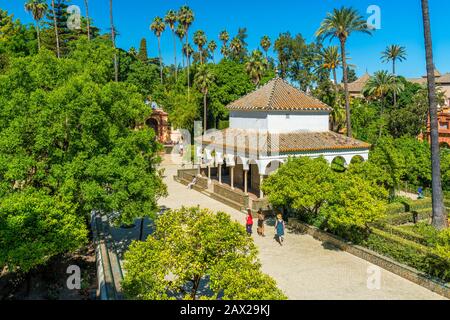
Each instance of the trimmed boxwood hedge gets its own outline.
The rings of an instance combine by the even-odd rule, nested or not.
[[[403,212],[405,213],[393,214],[388,215],[379,222],[384,223],[396,226],[414,222],[413,216],[414,212]],[[423,209],[415,211],[418,215],[418,220],[423,220],[428,219],[432,216],[431,215],[430,209]]]
[[[394,202],[396,203],[391,203],[386,206],[386,213],[387,215],[406,212],[406,208],[404,204],[399,202]]]
[[[378,253],[391,258],[399,262],[417,269],[423,272],[437,277],[446,282],[450,281],[450,278],[447,270],[450,268],[450,262],[436,256],[432,255],[428,247],[422,245],[376,228],[371,228],[371,234],[360,244]]]
[[[426,246],[428,245],[427,240],[422,236],[412,231],[406,230],[401,228],[397,226],[394,226],[385,224],[381,226],[379,228],[388,233],[402,238],[406,240],[412,241],[418,244]]]

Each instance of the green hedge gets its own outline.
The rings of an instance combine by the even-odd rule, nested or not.
[[[378,229],[374,228],[368,238],[364,241],[363,245],[374,251],[391,258],[399,262],[423,271],[428,270],[428,266],[426,262],[426,257],[429,251],[426,247],[416,243]]]
[[[393,235],[398,236],[406,240],[412,241],[419,244],[426,246],[427,246],[427,240],[422,236],[412,231],[407,230],[400,228],[401,227],[385,224],[381,226],[378,226],[384,231],[388,233]]]
[[[396,226],[414,222],[413,216],[413,212],[403,212],[405,213],[393,214],[388,215],[379,222],[384,223]],[[428,219],[432,216],[431,215],[430,209],[423,209],[419,210],[416,210],[416,211],[418,215],[418,220],[423,220]]]
[[[386,213],[387,215],[406,212],[406,208],[404,204],[399,202],[394,202],[396,203],[391,203],[386,206]]]
[[[405,208],[409,211],[415,211],[423,209],[431,209],[432,207],[432,200],[430,199],[425,199],[421,200],[414,200],[408,201],[407,205],[406,203],[407,208]]]
[[[450,281],[448,270],[450,269],[450,262],[436,256],[433,256],[428,248],[422,245],[417,243],[375,228],[372,228],[371,233],[366,240],[363,241],[362,245],[378,253],[391,258],[401,263],[412,267],[423,272],[437,277],[446,282]]]

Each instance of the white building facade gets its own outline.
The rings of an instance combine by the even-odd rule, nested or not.
[[[271,174],[290,157],[298,157],[305,156],[313,158],[324,157],[330,164],[337,158],[343,159],[345,164],[350,164],[356,157],[361,161],[368,160],[370,144],[329,131],[329,120],[332,109],[320,101],[302,92],[280,78],[275,78],[262,87],[227,106],[230,111],[230,128],[205,134],[202,138],[201,147],[197,150],[197,154],[203,154],[204,162],[208,167],[208,175],[211,180],[210,169],[216,167],[218,183],[223,183],[222,175],[227,174],[227,180],[232,190],[237,185],[242,187],[243,192],[247,194],[249,190],[263,198],[260,186],[264,178]],[[222,169],[226,166],[227,170]]]

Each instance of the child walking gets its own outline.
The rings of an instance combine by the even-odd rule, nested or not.
[[[279,214],[278,213],[277,218],[275,225],[276,235],[276,239],[279,243],[281,247],[283,245],[285,230],[285,223],[283,219],[281,214]]]

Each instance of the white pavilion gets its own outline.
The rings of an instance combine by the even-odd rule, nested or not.
[[[370,144],[330,131],[329,119],[332,108],[311,96],[299,90],[280,78],[275,78],[263,86],[227,106],[230,112],[230,128],[220,131],[208,131],[203,137],[197,154],[203,153],[204,162],[207,166],[209,179],[211,179],[211,168],[217,168],[218,183],[222,184],[223,166],[226,165],[230,188],[234,189],[236,184],[243,186],[243,190],[246,195],[249,190],[257,190],[260,198],[264,196],[259,187],[265,177],[271,174],[290,157],[298,157],[305,156],[314,158],[323,156],[330,164],[335,158],[342,158],[347,166],[356,156],[364,161],[368,159]]]

